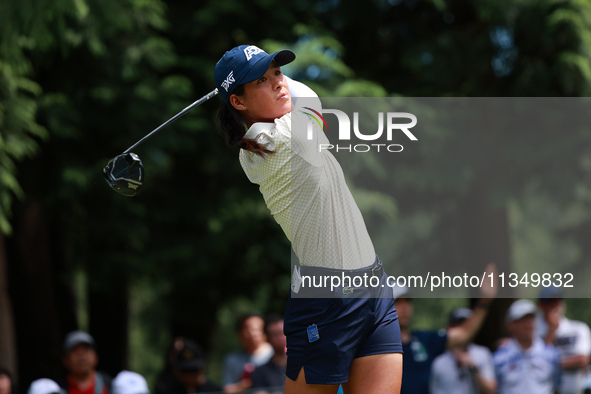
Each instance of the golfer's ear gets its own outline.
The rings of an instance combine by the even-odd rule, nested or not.
[[[244,98],[236,95],[237,94],[232,94],[229,99],[229,102],[235,109],[240,110],[245,110],[246,108],[243,99]]]

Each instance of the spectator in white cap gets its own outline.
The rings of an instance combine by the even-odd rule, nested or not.
[[[521,394],[527,393],[546,394],[554,393],[558,389],[560,382],[560,369],[558,352],[554,346],[545,343],[542,339],[535,335],[535,316],[538,308],[532,301],[521,299],[514,302],[509,308],[506,318],[507,326],[512,338],[500,347],[494,354],[493,359],[498,385],[498,394],[510,394],[514,393]]]
[[[93,337],[87,333],[80,331],[73,331],[68,334],[64,340],[62,362],[67,371],[66,379],[64,388],[68,394],[110,394],[111,379],[107,374],[97,371],[98,358]]]
[[[59,385],[54,381],[46,378],[42,378],[32,382],[28,390],[28,394],[63,394],[63,391]]]
[[[124,370],[119,373],[112,381],[112,394],[148,394],[150,393],[146,379],[138,373],[130,371]]]

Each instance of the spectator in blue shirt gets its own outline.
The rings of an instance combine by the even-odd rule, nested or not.
[[[446,349],[465,345],[471,340],[480,328],[488,312],[489,306],[496,294],[497,288],[485,287],[481,289],[481,297],[475,307],[471,316],[459,325],[445,329],[425,331],[415,331],[410,329],[413,311],[412,297],[407,287],[397,287],[395,306],[398,314],[403,347],[403,372],[401,394],[429,394],[430,371],[434,359],[444,353]],[[496,268],[493,264],[486,268],[488,272],[496,272]]]
[[[272,346],[268,343],[264,329],[264,320],[259,314],[246,314],[239,318],[237,325],[237,334],[243,347],[242,351],[232,352],[227,355],[224,360],[222,377],[224,392],[228,394],[238,393],[250,389],[252,384],[251,375],[255,368],[260,366],[266,363],[270,360],[274,353]]]

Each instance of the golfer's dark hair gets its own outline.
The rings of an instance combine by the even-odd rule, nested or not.
[[[255,139],[245,139],[243,138],[247,130],[246,124],[239,111],[234,108],[230,103],[223,103],[218,113],[217,118],[218,127],[222,133],[227,144],[232,147],[237,147],[254,153],[260,156],[264,156],[273,152],[260,143]],[[244,94],[244,85],[240,85],[235,88],[233,93],[240,96]]]

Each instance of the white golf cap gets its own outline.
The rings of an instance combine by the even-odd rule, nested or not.
[[[64,392],[59,385],[55,381],[46,378],[42,378],[32,382],[28,390],[28,394],[60,394]]]
[[[124,370],[119,373],[112,381],[112,394],[149,394],[149,390],[147,382],[145,378],[141,375],[135,372]]]
[[[525,299],[521,299],[512,303],[508,310],[506,317],[506,322],[512,322],[520,319],[527,315],[535,315],[537,311],[537,307],[532,301]]]

